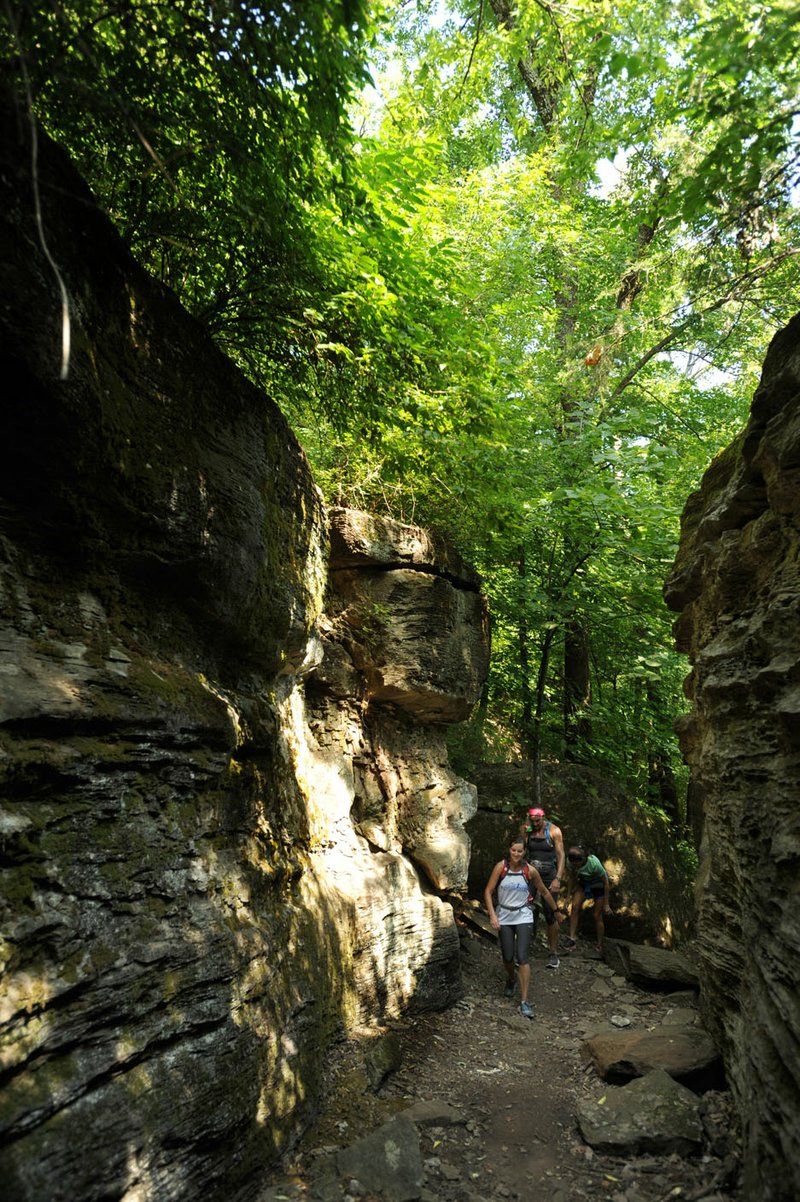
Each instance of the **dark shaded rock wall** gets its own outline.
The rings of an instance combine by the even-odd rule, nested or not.
[[[404,646],[388,597],[365,640],[328,570],[328,521],[301,449],[274,405],[246,382],[169,295],[135,266],[62,154],[41,138],[38,159],[43,231],[34,218],[28,123],[11,106],[0,116],[0,359],[3,387],[0,450],[0,1179],[8,1202],[247,1198],[262,1171],[315,1107],[327,1048],[352,1024],[381,1021],[413,1008],[443,1006],[459,995],[458,939],[451,908],[434,890],[464,885],[474,789],[451,773],[443,745],[443,721],[467,710],[487,659],[478,583],[414,529],[384,523],[380,545],[426,545],[420,559],[404,566],[404,624],[415,579],[420,583],[414,630],[432,629],[445,611],[474,675],[466,689],[442,654],[434,671],[403,673],[420,648]],[[71,349],[68,377],[59,380],[61,308],[53,257],[70,297]],[[369,567],[375,587],[403,556]],[[372,688],[388,673],[393,679],[392,705]],[[370,519],[352,519],[370,543]]]
[[[690,657],[692,668],[685,687],[693,706],[680,731],[683,749],[691,768],[695,828],[702,832],[698,938],[707,1024],[724,1050],[727,1070],[743,1120],[747,1197],[764,1202],[793,1202],[800,1194],[800,931],[797,911],[800,851],[800,319],[796,318],[772,340],[747,427],[739,439],[714,462],[684,510],[679,551],[664,596],[680,614],[675,627],[678,644]]]

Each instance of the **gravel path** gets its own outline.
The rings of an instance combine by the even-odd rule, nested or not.
[[[533,1022],[517,1013],[518,1000],[505,1000],[499,950],[495,942],[464,927],[462,934],[464,998],[449,1011],[421,1016],[394,1030],[401,1063],[376,1093],[368,1087],[369,1038],[350,1040],[340,1051],[326,1109],[262,1196],[262,1202],[285,1198],[374,1200],[354,1183],[340,1183],[332,1169],[336,1148],[347,1146],[417,1100],[444,1102],[459,1111],[464,1123],[421,1128],[425,1178],[422,1202],[481,1202],[514,1199],[531,1202],[574,1202],[581,1199],[609,1199],[613,1202],[700,1202],[735,1202],[739,1199],[735,1125],[729,1094],[719,1091],[704,1094],[702,1110],[707,1144],[696,1157],[646,1155],[624,1159],[593,1153],[580,1137],[575,1119],[577,1101],[584,1096],[601,1097],[605,1087],[582,1052],[585,1035],[619,1017],[636,1029],[651,1029],[687,1007],[687,994],[654,994],[640,990],[618,976],[591,951],[562,955],[559,969],[547,970],[544,944],[536,946],[532,967]]]

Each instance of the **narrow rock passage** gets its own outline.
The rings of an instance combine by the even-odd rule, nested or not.
[[[651,993],[633,986],[590,951],[561,956],[560,969],[547,970],[544,944],[537,944],[532,969],[533,1022],[517,1014],[518,1000],[505,1000],[499,952],[494,942],[465,929],[462,939],[465,996],[447,1012],[422,1016],[396,1030],[402,1062],[376,1093],[367,1087],[368,1041],[356,1040],[344,1045],[326,1111],[261,1197],[260,1202],[306,1197],[334,1202],[341,1199],[411,1198],[408,1186],[380,1192],[342,1173],[339,1152],[421,1100],[438,1104],[420,1120],[416,1110],[423,1170],[420,1197],[425,1202],[475,1202],[490,1199],[554,1202],[606,1198],[614,1202],[664,1202],[668,1199],[732,1202],[739,1198],[735,1122],[728,1092],[716,1090],[703,1095],[700,1113],[704,1132],[702,1149],[690,1156],[652,1153],[621,1157],[595,1153],[580,1136],[575,1113],[581,1099],[607,1097],[609,1089],[588,1060],[584,1046],[585,1035],[619,1025],[643,1032],[698,1018],[692,993]]]

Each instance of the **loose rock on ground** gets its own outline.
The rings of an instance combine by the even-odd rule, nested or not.
[[[660,1035],[668,1048],[676,1032],[701,1028],[692,989],[652,992],[626,979],[588,949],[561,956],[558,970],[547,970],[545,944],[537,944],[532,965],[533,1022],[517,1013],[519,999],[505,1000],[499,950],[494,942],[466,928],[462,932],[464,997],[448,1011],[419,1016],[384,1033],[366,1032],[342,1045],[330,1072],[330,1090],[324,1112],[265,1187],[258,1202],[309,1199],[313,1202],[476,1202],[609,1200],[613,1202],[736,1202],[740,1198],[735,1115],[723,1081],[703,1093],[673,1084],[661,1065],[644,1065],[635,1083],[642,1106],[631,1106],[631,1096],[599,1075],[588,1042],[596,1035]],[[682,1138],[641,1136],[641,1113],[652,1107],[656,1128],[670,1106],[680,1112]],[[382,1039],[400,1048],[400,1064],[376,1090],[370,1069]],[[598,1150],[617,1147],[619,1116],[635,1126],[625,1155]],[[596,1134],[597,1150],[587,1144],[580,1131]],[[608,1105],[607,1115],[599,1125],[596,1117]]]

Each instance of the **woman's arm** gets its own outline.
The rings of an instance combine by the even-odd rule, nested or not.
[[[565,850],[563,840],[563,835],[560,828],[551,826],[551,831],[556,852],[557,857],[556,876],[559,881],[559,888],[563,880],[565,867]]]
[[[557,912],[557,904],[553,896],[547,886],[545,886],[537,869],[529,866],[530,877],[529,882],[533,884],[539,894],[544,898],[552,911]]]
[[[493,895],[498,883],[503,865],[503,860],[495,864],[484,892],[484,900],[491,924],[494,929],[499,929],[500,925],[496,915],[493,900]]]

